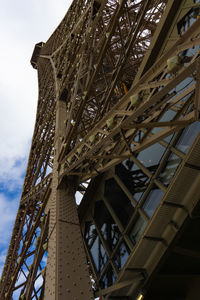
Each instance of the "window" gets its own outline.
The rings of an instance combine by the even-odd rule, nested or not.
[[[167,186],[169,185],[177,170],[182,160],[181,159],[181,158],[173,153],[171,153],[163,169],[158,178],[165,186]]]
[[[134,171],[134,162],[129,159],[127,159],[120,164],[116,166],[115,171],[116,169],[116,173],[127,188],[133,196],[134,198],[137,202],[140,200],[141,196],[146,189],[147,186],[150,180],[148,176],[144,174],[142,170],[138,169]]]
[[[125,227],[133,213],[134,209],[133,205],[130,200],[123,191],[117,183],[113,178],[111,178],[105,182],[105,192],[104,194],[106,198],[109,202],[115,213],[118,217],[122,225]]]
[[[128,247],[125,242],[122,242],[118,248],[115,256],[114,257],[114,261],[119,271],[122,269],[128,258],[130,254],[130,251]]]
[[[171,121],[174,117],[176,115],[176,111],[175,113],[174,111],[170,109],[171,110],[166,111],[165,113],[159,121],[160,122],[164,122]],[[153,129],[152,132],[154,134],[162,130],[162,128],[158,127],[157,127]]]
[[[85,239],[89,249],[94,263],[97,271],[99,274],[103,270],[104,266],[107,261],[107,256],[104,248],[95,228],[94,224],[90,223],[92,222],[87,222],[86,225]]]
[[[143,218],[142,216],[138,215],[135,222],[134,223],[134,224],[129,234],[130,238],[134,245],[135,245],[140,238],[143,233],[147,223],[146,222]]]
[[[170,94],[175,93],[175,95],[170,98],[169,102],[170,102],[176,98],[178,94],[179,95],[180,94],[194,84],[195,82],[193,77],[187,77],[174,88],[168,93]],[[180,100],[184,103],[188,100],[193,92],[188,93],[185,97],[184,97]]]
[[[154,174],[157,169],[158,165],[166,149],[158,143],[156,143],[146,149],[142,151],[138,154],[137,159],[148,169]],[[139,168],[138,166],[134,165],[134,170]]]
[[[160,122],[170,121],[171,120],[175,117],[176,114],[177,113],[172,110],[170,108],[169,110],[165,112],[165,113],[160,120]]]
[[[113,219],[107,209],[103,201],[98,201],[95,203],[94,218],[95,222],[96,222],[98,227],[102,234],[104,239],[105,240],[107,245],[110,249],[111,251],[114,249],[118,242],[121,235],[119,230]]]
[[[169,142],[170,144],[172,140],[175,134],[176,133],[174,133],[170,135],[165,138],[164,139],[165,142],[169,144]]]
[[[175,117],[176,113],[176,112],[170,109],[162,116],[162,118],[158,121],[161,122],[165,122],[170,121]],[[153,129],[152,132],[154,134],[155,134],[161,131],[162,129],[163,131],[163,128],[157,127]],[[173,134],[170,135],[165,138],[164,137],[164,141],[168,142],[166,143],[170,143],[170,142],[173,136]]]
[[[165,193],[161,190],[155,185],[154,185],[143,206],[143,209],[148,216],[151,217],[157,208],[164,194]]]
[[[190,100],[192,96],[193,96],[194,92],[195,91],[191,91],[191,92],[184,96],[180,101],[175,104],[176,107],[178,108],[182,108],[185,104],[189,98]],[[187,112],[186,110],[187,113],[191,111],[191,108],[193,108],[193,104],[192,102],[189,106],[188,104]]]
[[[110,286],[115,282],[116,278],[116,274],[115,274],[113,269],[111,265],[109,263],[109,265],[106,271],[105,275],[101,281],[100,282],[100,288],[104,289],[109,287]]]
[[[95,226],[92,222],[86,222],[85,228],[86,226],[85,233],[85,239],[87,243],[88,246],[91,247],[93,240],[93,239],[96,235],[96,231]]]
[[[188,151],[190,147],[193,143],[195,139],[200,132],[200,122],[197,121],[188,126],[183,130],[181,135],[178,141],[175,146],[177,149],[186,154]]]

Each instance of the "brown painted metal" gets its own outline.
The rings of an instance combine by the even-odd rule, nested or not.
[[[146,85],[143,76],[139,82],[115,105],[102,119],[67,156],[62,162],[64,169],[68,169],[64,174],[77,171],[80,173],[82,170],[82,176],[85,180],[88,177],[95,176],[96,172],[90,170],[90,165],[100,172],[104,171],[107,167],[111,165],[111,159],[96,160],[91,157],[93,153],[98,153],[99,158],[104,157],[108,152],[109,156],[113,152],[119,155],[126,155],[126,152],[116,153],[115,146],[119,141],[119,137],[115,143],[114,140],[122,128],[124,131],[124,135],[130,135],[125,128],[132,128],[135,135],[137,134],[137,128],[145,126],[142,124],[137,124],[139,118],[147,119],[144,112],[154,104],[159,103],[156,108],[158,112],[159,109],[162,114],[164,104],[171,99],[166,97],[164,101],[160,103],[160,99],[164,96],[180,82],[189,76],[191,77],[196,76],[199,62],[197,60],[189,64],[187,68],[182,67],[176,77],[171,73],[171,80],[167,79],[165,85],[163,78],[160,83],[157,81],[156,86],[151,84],[151,80],[154,82],[160,72],[163,68],[162,76],[166,75],[168,71],[166,66],[168,59],[178,54],[184,49],[188,49],[188,39],[192,40],[194,38],[198,35],[197,29],[200,23],[199,19],[176,43],[170,50],[161,57],[144,77],[147,83]],[[131,98],[133,95],[141,93],[148,88],[154,88],[149,96],[139,107],[131,105]],[[162,139],[164,135],[169,135],[171,130],[174,131],[180,129],[181,124],[177,122],[177,126],[171,128],[171,123],[169,123],[169,129],[165,130],[163,128],[163,135],[158,136],[158,140]],[[142,139],[142,142],[133,148],[132,151],[138,151],[143,148],[144,142]],[[115,120],[112,130],[109,130],[107,123],[111,119]],[[151,97],[156,88],[162,87],[164,86],[160,92]],[[149,126],[155,127],[159,125],[153,122],[152,118]],[[183,44],[180,52],[177,52],[177,45],[179,45]],[[192,123],[197,113],[196,114],[187,121]],[[91,136],[95,137],[93,142],[89,141]],[[154,106],[148,114],[149,115],[155,110]],[[179,95],[180,98],[174,100],[178,102],[183,96]],[[156,135],[153,136],[152,142],[156,140]],[[155,115],[155,120],[159,119],[159,115]],[[119,112],[123,109],[123,115]],[[163,127],[161,123],[159,127]],[[84,167],[83,161],[85,161],[85,165]],[[190,30],[190,36],[188,33]],[[130,116],[130,111],[132,112]],[[80,152],[80,147],[82,148]]]
[[[67,297],[70,299],[78,299],[82,298],[87,299],[93,299],[93,293],[91,287],[91,283],[81,234],[79,221],[75,198],[75,194],[77,187],[77,179],[69,177],[63,180],[63,182],[58,188],[58,172],[57,168],[58,164],[54,161],[52,184],[52,192],[45,211],[50,212],[50,217],[48,239],[48,254],[46,274],[46,279],[44,295],[44,299],[50,300],[53,299],[63,300]],[[56,130],[54,143],[56,152],[59,153],[61,142],[60,137],[64,130],[65,125],[63,121],[64,121],[66,113],[66,107],[64,102],[58,100],[56,106]],[[57,161],[57,154],[56,154],[54,160]]]
[[[144,0],[138,1],[118,0],[74,0],[63,20],[46,43],[37,44],[31,60],[33,67],[37,68],[39,81],[39,95],[35,127],[21,199],[0,284],[0,300],[11,299],[13,294],[19,290],[19,299],[43,299],[47,300],[78,299],[93,299],[91,278],[95,278],[95,274],[91,275],[93,268],[87,265],[86,258],[90,255],[85,246],[81,233],[75,198],[75,191],[85,192],[83,182],[107,170],[113,165],[131,156],[134,161],[138,152],[193,122],[199,118],[199,51],[186,65],[182,64],[176,71],[170,73],[167,66],[167,60],[187,49],[199,44],[199,18],[181,37],[177,36],[174,44],[163,55],[156,59],[159,51],[154,48],[148,57],[147,63],[143,64],[139,73],[146,72],[141,78],[135,77],[147,52],[151,39],[156,31],[156,39],[154,45],[159,45],[160,50],[163,39],[160,35],[163,30],[156,28],[165,8],[169,14],[172,4],[165,0]],[[194,79],[194,84],[176,96],[168,93],[188,76]],[[122,277],[122,281],[107,290],[97,292],[96,295],[105,295],[130,286],[130,280]],[[177,113],[171,122],[160,122],[161,116],[170,109]],[[142,271],[135,273],[135,286],[140,286]],[[137,142],[132,142],[141,129],[145,136]],[[193,95],[184,103],[180,102],[184,96],[193,92]],[[42,265],[46,257],[48,251],[47,268],[42,271]],[[152,136],[152,128],[161,127],[163,129]],[[194,104],[192,111],[186,113],[188,105]],[[149,57],[155,62],[148,71],[149,63]],[[28,267],[28,262],[32,256],[32,265]],[[35,283],[43,278],[39,286]],[[166,33],[166,14],[164,24]],[[149,171],[144,169],[145,175]],[[23,283],[18,279],[23,278]]]

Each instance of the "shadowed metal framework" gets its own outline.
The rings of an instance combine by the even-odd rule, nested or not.
[[[43,299],[47,300],[76,299],[122,299],[154,300],[161,299],[190,300],[200,281],[198,271],[200,265],[199,242],[195,235],[189,235],[198,225],[200,169],[200,125],[199,121],[200,103],[200,1],[194,0],[171,1],[163,0],[74,0],[65,17],[46,43],[36,44],[30,63],[38,71],[39,95],[35,127],[22,194],[0,283],[0,299]],[[179,266],[176,254],[192,258],[187,262],[191,267],[183,274],[181,266],[188,267],[181,259]],[[75,203],[75,195],[83,200],[79,206]],[[163,295],[162,277],[165,281],[167,292]],[[172,280],[176,274],[177,286],[173,286]]]

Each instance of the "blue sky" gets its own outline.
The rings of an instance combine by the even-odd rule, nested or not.
[[[2,270],[16,213],[20,198],[29,150],[34,126],[38,92],[37,79],[37,72],[30,66],[30,60],[35,44],[41,41],[45,42],[57,26],[64,16],[72,0],[59,0],[55,1],[51,0],[21,0],[17,1],[11,0],[1,1],[0,20],[0,34],[1,38],[0,55],[0,136],[1,143],[0,152],[0,275]]]

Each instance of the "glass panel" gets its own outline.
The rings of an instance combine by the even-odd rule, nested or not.
[[[165,112],[165,113],[160,120],[160,122],[164,122],[172,120],[176,114],[176,112],[172,110],[169,110]]]
[[[126,226],[129,220],[133,213],[134,209],[133,205],[129,199],[117,183],[113,178],[111,178],[105,182],[105,191],[104,193],[115,213],[124,227]]]
[[[176,114],[177,113],[172,110],[169,110],[166,112],[165,113],[159,121],[160,122],[166,122],[172,120]],[[153,129],[152,132],[153,134],[157,133],[162,130],[163,130],[163,128],[157,127]]]
[[[103,201],[99,201],[95,203],[94,218],[94,219],[98,226],[107,244],[111,251],[113,250],[118,242],[121,235],[119,230],[113,219],[107,209]]]
[[[128,247],[125,242],[122,242],[118,248],[116,254],[114,258],[114,261],[119,271],[122,269],[128,258],[130,254],[130,251]]]
[[[146,189],[147,186],[150,179],[147,175],[145,175],[141,169],[134,170],[134,162],[129,159],[128,159],[116,166],[116,173],[127,188],[131,193],[136,201],[140,201],[141,196]]]
[[[168,110],[159,121],[159,122],[163,122],[170,121],[175,117],[176,113],[176,112],[172,110]],[[170,135],[165,138],[164,139],[165,142],[170,143],[171,140],[174,135],[172,134]],[[161,131],[162,130],[164,129],[162,128],[156,127],[158,128],[154,128],[152,131],[153,134],[155,134]]]
[[[135,245],[140,238],[143,233],[147,223],[139,214],[129,234],[130,238],[134,245]]]
[[[95,265],[97,272],[101,273],[105,264],[107,260],[107,256],[104,248],[98,235],[94,225],[90,222],[87,222],[86,224],[85,239],[89,249]]]
[[[91,222],[86,222],[85,225],[85,239],[87,243],[88,247],[91,247],[91,245],[93,241],[93,237],[96,236],[97,233],[96,232],[95,225]]]
[[[187,77],[174,88],[169,92],[169,95],[173,93],[175,94],[170,98],[168,102],[174,101],[177,96],[187,89],[192,85],[196,82],[195,81],[193,77]],[[185,95],[181,100],[182,104],[181,106],[188,100],[193,93],[193,91]],[[180,99],[179,101],[179,107],[180,105]],[[178,106],[177,104],[176,106]]]
[[[186,154],[188,151],[190,147],[193,143],[196,137],[200,132],[200,122],[197,121],[193,123],[185,128],[182,133],[178,141],[175,146],[178,149],[182,152]]]
[[[154,174],[157,169],[158,165],[166,149],[166,148],[162,146],[158,143],[156,143],[146,149],[142,151],[138,154],[137,159],[148,169]],[[133,169],[139,169],[139,167],[135,165],[134,165]]]
[[[103,289],[107,288],[113,284],[115,282],[116,278],[116,274],[115,274],[111,265],[109,265],[106,271],[105,275],[101,281],[100,282],[100,288]]]
[[[168,143],[169,144],[173,138],[174,136],[174,134],[172,134],[170,135],[165,138],[164,137],[164,141]]]
[[[154,185],[144,204],[143,207],[143,209],[149,217],[152,217],[153,214],[157,208],[164,194],[164,192],[158,188],[158,187]]]
[[[181,93],[188,88],[190,88],[188,87],[195,83],[195,81],[193,77],[188,77],[186,78],[181,82],[178,84],[174,90],[177,94],[180,94]],[[188,94],[183,98],[187,97],[186,98],[188,99],[187,95],[189,95],[190,97],[191,93],[190,93]]]
[[[164,185],[168,186],[170,183],[175,174],[175,173],[179,166],[181,162],[182,161],[180,157],[179,157],[173,153],[171,153],[165,165],[165,166],[160,174],[158,178]]]
[[[190,98],[194,95],[194,91],[192,91],[186,95],[178,101],[175,105],[175,107],[180,108],[182,108],[189,99],[192,99]],[[188,105],[186,112],[189,113],[193,107],[193,103],[189,104],[191,105]]]

